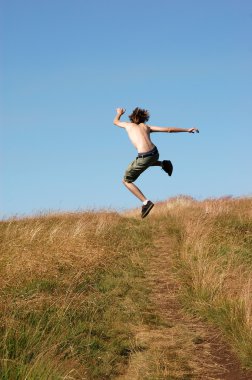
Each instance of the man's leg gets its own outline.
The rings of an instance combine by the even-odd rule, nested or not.
[[[137,198],[143,202],[147,200],[147,199],[137,186],[135,184],[128,182],[126,182],[123,178],[123,183]]]
[[[162,161],[158,161],[152,164],[150,165],[153,166],[162,166]]]
[[[146,198],[140,190],[135,184],[128,182],[126,182],[123,178],[123,182],[126,187],[140,200],[143,202],[142,210],[141,213],[141,217],[144,218],[147,216],[153,207],[154,205],[150,200],[146,199]]]
[[[154,163],[150,165],[153,166],[160,166],[170,177],[172,174],[173,170],[173,166],[170,160],[165,160],[163,161],[157,161]]]
[[[137,157],[128,167],[125,173],[124,180],[123,178],[123,183],[127,188],[129,190],[141,201],[142,201],[143,205],[142,206],[141,217],[144,218],[149,214],[154,205],[150,200],[148,200],[138,187],[134,184],[133,183],[150,165],[151,167],[151,161],[155,163],[158,158],[159,157],[154,157],[154,159],[149,157],[143,158]]]

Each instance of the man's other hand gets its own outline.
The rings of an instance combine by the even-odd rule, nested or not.
[[[121,108],[117,108],[116,111],[118,115],[123,115],[125,113],[126,109]]]
[[[188,132],[191,133],[196,133],[194,132],[199,133],[199,130],[196,128],[192,128],[188,129]]]

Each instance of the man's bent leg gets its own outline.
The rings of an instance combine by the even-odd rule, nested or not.
[[[156,162],[150,165],[151,166],[162,166],[162,161],[156,161]]]
[[[173,170],[173,166],[170,160],[165,160],[163,161],[157,161],[154,163],[150,165],[153,166],[160,166],[170,177],[172,174]]]
[[[135,184],[128,182],[126,182],[123,178],[123,183],[137,198],[143,202],[147,200],[147,199],[137,186]]]

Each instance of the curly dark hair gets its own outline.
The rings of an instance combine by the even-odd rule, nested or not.
[[[134,109],[131,115],[129,115],[129,119],[132,120],[130,121],[136,124],[144,123],[149,120],[150,115],[148,110],[142,109],[137,107],[137,108]]]

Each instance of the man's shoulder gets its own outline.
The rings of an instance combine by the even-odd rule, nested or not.
[[[130,128],[135,126],[137,125],[131,122],[125,122],[125,126],[126,128]]]
[[[129,129],[134,128],[138,128],[149,129],[149,126],[144,123],[137,124],[132,122],[124,122],[125,128]]]

